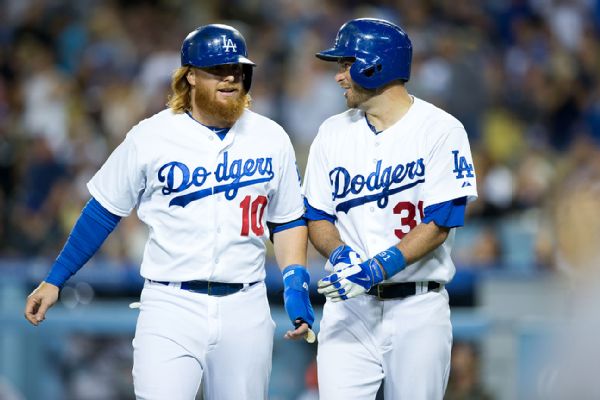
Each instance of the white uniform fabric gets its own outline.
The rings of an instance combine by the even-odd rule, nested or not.
[[[199,280],[232,283],[249,283],[265,280],[265,240],[270,236],[266,222],[283,223],[300,218],[304,210],[294,152],[289,138],[283,129],[274,122],[247,109],[222,140],[212,131],[185,114],[176,114],[167,109],[136,125],[87,185],[91,193],[110,213],[126,217],[136,206],[138,216],[150,229],[141,267],[141,276],[152,281],[177,282]],[[140,312],[134,342],[134,384],[137,399],[193,399],[201,381],[205,399],[266,399],[270,372],[274,328],[263,281],[237,293],[221,297],[189,292],[175,287],[147,281],[142,293]]]
[[[216,134],[185,114],[174,114],[167,109],[140,123],[131,130],[124,141],[113,153],[88,184],[89,191],[108,211],[119,216],[127,216],[136,206],[138,217],[149,227],[149,235],[142,261],[141,274],[144,278],[160,281],[178,281],[201,280],[245,283],[264,280],[265,241],[269,234],[266,221],[277,223],[288,222],[301,217],[303,209],[294,151],[286,132],[273,121],[247,110],[221,141]]]
[[[271,371],[271,358],[275,325],[270,314],[265,285],[261,282],[239,292],[226,296],[219,297],[185,291],[158,283],[146,283],[142,292],[140,313],[133,342],[134,352],[133,376],[136,398],[140,400],[193,400],[202,380],[203,399],[226,400],[268,399],[268,384]]]
[[[449,375],[452,334],[447,292],[442,290],[409,297],[402,300],[377,300],[374,296],[364,295],[341,302],[326,302],[318,336],[318,375],[320,400],[374,400],[382,381],[384,385],[384,399],[389,400],[434,400],[443,398]]]
[[[470,202],[477,197],[475,177],[468,138],[462,124],[448,113],[415,97],[414,103],[401,119],[383,132],[375,134],[368,125],[363,111],[352,109],[328,119],[322,124],[310,150],[304,185],[304,195],[311,206],[336,217],[335,224],[344,242],[352,247],[365,260],[399,242],[407,233],[421,222],[425,207],[466,196]],[[442,399],[447,382],[452,338],[447,292],[443,289],[407,298],[382,301],[367,295],[334,304],[328,301],[325,306],[319,337],[318,362],[320,396],[321,400],[336,399],[373,399],[383,377],[386,399]],[[454,235],[453,228],[446,242],[422,259],[408,266],[386,282],[411,282],[434,281],[444,284],[450,281],[456,272],[450,256]]]

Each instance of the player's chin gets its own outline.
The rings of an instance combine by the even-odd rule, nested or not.
[[[350,93],[346,93],[348,94],[345,94],[347,107],[350,108],[357,108],[360,104],[360,103],[357,98]]]

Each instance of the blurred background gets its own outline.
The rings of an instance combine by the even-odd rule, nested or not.
[[[219,22],[234,25],[246,36],[250,58],[257,63],[252,86],[253,110],[273,118],[286,128],[295,146],[300,168],[303,172],[309,146],[324,118],[346,109],[342,91],[335,82],[331,63],[318,62],[313,53],[331,46],[340,24],[355,17],[381,17],[401,24],[412,39],[415,50],[409,92],[447,110],[463,122],[469,135],[478,179],[479,200],[469,207],[466,226],[458,230],[454,254],[458,273],[449,286],[455,341],[447,399],[551,399],[560,376],[549,356],[559,347],[555,339],[582,304],[596,304],[579,295],[595,285],[600,239],[598,227],[600,169],[600,0],[372,0],[153,0],[0,0],[0,399],[66,399],[89,400],[133,399],[131,345],[137,312],[127,306],[137,299],[143,283],[137,271],[147,232],[134,215],[122,221],[97,254],[65,287],[59,304],[50,311],[47,321],[37,329],[27,325],[22,316],[26,295],[44,278],[89,196],[85,184],[134,124],[164,108],[172,71],[179,65],[179,49],[186,34],[200,25]],[[267,264],[271,307],[277,326],[270,399],[316,399],[315,346],[281,339],[289,323],[282,308],[280,275],[270,254]],[[311,249],[309,266],[313,284],[322,276],[323,259]],[[580,399],[600,398],[598,385],[582,391]],[[311,287],[318,316],[322,300]],[[577,321],[593,319],[594,311]]]

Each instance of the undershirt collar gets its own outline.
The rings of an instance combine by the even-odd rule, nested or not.
[[[203,124],[195,119],[193,117],[189,111],[186,111],[186,113],[191,119],[209,129],[215,133],[222,141],[225,137],[228,132],[229,132],[231,128],[222,128],[211,126],[210,126]]]

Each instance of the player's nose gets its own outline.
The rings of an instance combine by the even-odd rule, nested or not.
[[[238,81],[242,79],[243,72],[241,66],[239,65],[233,64],[235,65],[228,65],[224,68],[223,73],[223,80],[226,80],[231,82]]]
[[[337,73],[336,72],[335,78],[336,82],[340,85],[342,85],[344,84],[346,80],[346,76],[345,71],[341,71]]]

